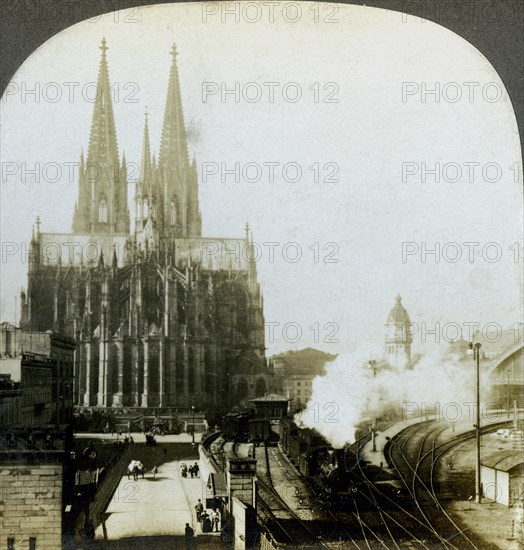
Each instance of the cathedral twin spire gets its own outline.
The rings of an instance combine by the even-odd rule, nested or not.
[[[173,57],[169,79],[158,165],[151,153],[147,111],[145,120],[140,173],[135,192],[136,212],[136,233],[142,232],[149,218],[153,220],[156,228],[162,236],[201,236],[201,222],[198,201],[198,187],[195,161],[190,165],[176,58],[176,48],[173,44],[172,53]],[[129,220],[125,158],[119,163],[118,150],[107,59],[107,46],[104,38],[100,47],[102,52],[86,164],[81,154],[78,197],[73,222],[73,232],[87,234],[129,234]]]
[[[79,184],[78,197],[73,220],[73,232],[84,234],[127,234],[129,230],[129,218],[127,188],[127,177],[124,157],[121,165],[119,157],[107,59],[107,46],[104,38],[100,47],[102,53],[99,70],[87,157],[85,164],[83,152],[81,154],[79,169]]]

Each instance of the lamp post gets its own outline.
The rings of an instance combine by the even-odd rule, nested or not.
[[[477,343],[470,342],[469,344],[468,355],[472,355],[474,360],[476,363],[476,423],[474,426],[476,429],[476,477],[475,484],[476,502],[481,503],[482,496],[481,475],[481,462],[480,457],[481,435],[480,428],[481,430],[480,421],[480,350],[481,344],[477,342]]]
[[[191,407],[192,413],[192,431],[191,429],[192,435],[192,445],[194,448],[195,444],[195,407],[193,406]]]
[[[375,411],[373,411],[372,424],[371,428],[372,440],[372,452],[376,452],[376,438],[375,440],[376,434],[375,435],[376,425],[376,420]],[[372,368],[373,376],[373,380],[375,379],[376,373],[376,360],[371,360],[368,362],[368,366],[371,370]]]

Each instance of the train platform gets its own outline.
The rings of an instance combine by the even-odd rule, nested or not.
[[[195,505],[199,499],[205,503],[205,480],[200,477],[182,477],[180,470],[181,461],[177,460],[160,464],[155,479],[149,470],[144,477],[139,476],[136,482],[124,475],[121,480],[106,511],[105,524],[98,527],[95,536],[97,540],[106,540],[111,541],[154,538],[165,537],[184,540],[186,522],[194,529],[195,543],[198,547],[208,547],[200,543],[211,539],[215,548],[220,548],[220,532],[212,533],[202,533],[201,523],[196,522]],[[185,461],[188,465],[192,462]]]
[[[373,465],[384,469],[390,471],[387,465],[387,461],[385,457],[384,450],[387,442],[387,438],[392,438],[403,430],[414,424],[421,422],[420,417],[415,417],[398,423],[393,424],[383,431],[377,431],[375,435],[375,445],[376,451],[373,451],[372,441],[371,440],[361,447],[359,454],[361,459]]]

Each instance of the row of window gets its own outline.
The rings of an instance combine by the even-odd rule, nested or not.
[[[102,197],[99,201],[98,206],[98,223],[108,223],[108,210],[106,198]],[[176,201],[172,200],[170,208],[170,225],[176,225],[177,221],[177,208]],[[145,199],[142,205],[142,217],[146,219],[149,215],[149,204],[147,199]]]
[[[8,537],[7,540],[7,550],[15,550],[15,538],[13,537]],[[36,550],[36,537],[30,537],[29,540],[29,550]]]

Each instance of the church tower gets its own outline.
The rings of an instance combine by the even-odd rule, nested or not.
[[[159,184],[162,194],[158,218],[160,231],[163,237],[201,237],[201,218],[198,197],[198,180],[195,160],[190,161],[189,156],[177,63],[177,51],[174,44],[171,51],[172,59],[164,117],[158,162],[158,172]]]
[[[78,197],[73,218],[73,233],[78,234],[102,235],[129,234],[129,216],[125,159],[120,163],[119,158],[106,52],[108,48],[104,37],[101,47],[102,54],[99,70],[87,158],[85,163],[83,151],[80,156]]]
[[[74,402],[81,407],[127,407],[142,411],[152,408],[205,408],[213,415],[224,412],[234,404],[256,395],[260,388],[271,389],[271,375],[265,363],[263,300],[257,273],[253,238],[246,226],[245,238],[202,237],[196,162],[189,156],[175,46],[172,58],[159,154],[156,159],[150,141],[151,120],[146,112],[142,143],[140,172],[135,189],[135,232],[130,234],[125,155],[119,159],[107,61],[107,45],[103,39],[97,91],[87,154],[81,153],[78,196],[73,217],[73,232],[60,234],[41,232],[38,218],[30,247],[27,292],[21,292],[22,325],[29,328],[62,332],[76,340]],[[43,252],[48,242],[59,247],[56,261]],[[210,249],[218,251],[248,250],[247,258],[242,254],[204,253]]]
[[[411,346],[412,342],[411,323],[409,316],[406,310],[402,305],[400,295],[397,295],[394,306],[390,312],[386,323],[385,352],[385,360],[391,365],[405,367],[409,366],[411,361]]]

